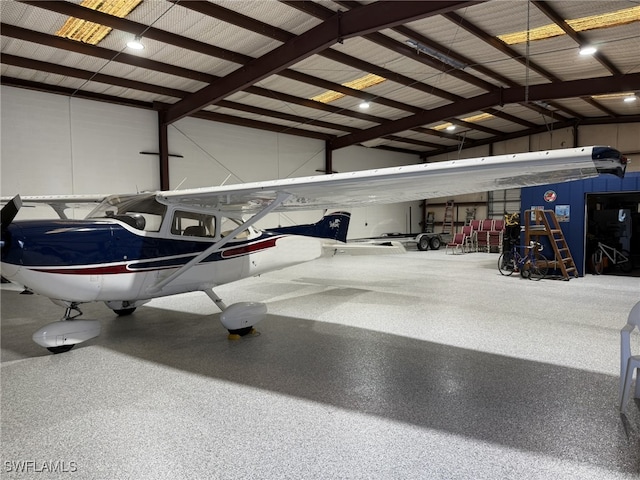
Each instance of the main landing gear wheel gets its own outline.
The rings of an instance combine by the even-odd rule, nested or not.
[[[71,350],[75,345],[76,344],[71,344],[73,345],[65,345],[53,347],[47,347],[47,351],[48,350],[54,354],[58,354],[67,352]]]
[[[252,326],[246,327],[239,329],[232,330],[228,329],[229,333],[228,338],[230,340],[237,340],[248,335],[257,335],[258,333],[256,329]]]
[[[127,316],[132,314],[136,309],[136,307],[132,307],[130,308],[119,309],[113,310],[118,316]]]

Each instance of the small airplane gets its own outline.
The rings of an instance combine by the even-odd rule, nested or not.
[[[628,159],[611,147],[581,147],[576,148],[430,163],[363,171],[183,190],[108,196],[83,220],[65,219],[64,208],[73,202],[96,201],[100,198],[81,196],[15,197],[7,201],[1,212],[1,260],[2,276],[66,308],[62,319],[44,326],[32,335],[34,341],[54,353],[66,352],[77,344],[98,336],[101,328],[98,320],[78,320],[80,304],[91,302],[103,302],[118,315],[131,315],[135,309],[154,298],[199,290],[208,295],[221,311],[220,320],[233,339],[254,333],[254,326],[266,316],[267,309],[264,303],[242,302],[226,306],[213,290],[217,286],[308,261],[339,251],[359,253],[363,250],[390,253],[400,252],[404,248],[395,242],[374,245],[346,243],[350,214],[343,211],[328,213],[317,223],[264,230],[255,228],[256,222],[274,212],[362,207],[375,204],[403,202],[468,193],[552,183],[592,177],[605,172],[623,177]],[[23,202],[52,204],[61,218],[50,220],[15,220]]]

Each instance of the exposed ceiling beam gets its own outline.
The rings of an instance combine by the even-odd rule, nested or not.
[[[469,122],[456,118],[450,118],[444,120],[456,125],[458,125],[467,129],[472,130],[477,130],[490,135],[495,136],[499,136],[505,133],[491,128],[490,128],[474,123]]]
[[[246,64],[254,58],[207,44],[128,20],[116,17],[78,5],[63,1],[37,2],[30,0],[22,0],[22,2],[59,13],[81,18],[135,34],[144,32],[145,37],[208,55],[242,64]],[[113,59],[139,67],[199,80],[208,83],[216,81],[220,78],[145,59],[135,55],[112,51],[99,47],[81,44],[65,39],[7,25],[3,25],[3,32],[9,35],[42,44],[55,46],[87,55],[97,55],[105,59]],[[258,28],[259,32],[279,40],[292,40],[295,35],[241,15],[208,2],[193,1],[182,5],[206,15],[219,16],[245,28]],[[372,100],[370,95],[363,92],[297,72],[289,70],[278,73],[284,76],[305,83],[313,84],[362,99]],[[422,109],[379,97],[372,99],[378,103],[415,114],[422,111]],[[460,101],[463,97],[441,91],[431,86],[423,85],[433,95],[444,97],[452,101]],[[382,124],[386,119],[358,113],[349,114],[341,108],[338,113]],[[273,98],[284,94],[264,90],[259,93],[260,87],[251,87],[244,90],[252,93]],[[529,122],[510,116],[496,110],[488,109],[488,113],[525,125]],[[342,56],[353,62],[358,60],[335,51],[325,50],[322,54],[329,58]],[[433,131],[429,134],[455,139],[455,135]],[[415,80],[406,78],[407,82],[418,84]],[[294,102],[289,97],[287,101],[300,104],[300,99]],[[282,115],[269,115],[274,118],[282,118]],[[186,98],[183,94],[178,98]],[[424,128],[420,133],[426,133]]]
[[[50,73],[67,77],[76,78],[107,85],[112,85],[176,98],[181,98],[189,93],[180,90],[146,83],[80,69],[69,67],[55,63],[41,61],[17,56],[9,54],[2,54],[2,63],[9,65],[16,66],[32,70]]]
[[[367,40],[382,46],[395,52],[411,58],[415,61],[422,63],[432,68],[488,91],[498,87],[493,84],[468,73],[463,70],[455,68],[427,55],[415,55],[416,50],[405,43],[397,41],[381,33],[375,32],[364,36]],[[360,11],[365,6],[355,1],[346,1],[337,1],[337,3],[351,9],[350,11]],[[392,28],[396,30],[400,25]]]
[[[458,26],[463,28],[489,45],[547,79],[554,84],[563,80],[529,59],[521,55],[499,39],[490,35],[486,32],[454,12],[448,12],[442,15]],[[552,103],[550,105],[569,114],[575,118],[581,118],[582,116],[575,112],[561,105]],[[543,110],[550,111],[541,108],[540,113],[547,114]]]
[[[5,76],[0,76],[0,83],[4,86],[10,86],[49,93],[90,100],[151,110],[153,110],[153,103],[119,97],[81,90],[36,82]]]
[[[241,65],[245,65],[254,60],[251,56],[241,54],[175,34],[129,20],[117,17],[64,1],[49,1],[45,2],[29,0],[20,0],[24,3],[61,14],[73,16],[104,25],[136,35],[144,31],[144,37],[183,48]],[[370,101],[413,113],[417,113],[420,109],[406,104],[381,97],[372,98],[367,93],[292,70],[286,69],[277,74],[300,82],[343,93],[343,94]],[[220,14],[220,10],[216,5],[206,2],[187,2],[180,5],[206,15],[211,14]],[[236,24],[246,27],[255,27],[259,21],[233,17]],[[113,60],[120,61],[120,55],[124,55],[130,61],[136,61],[137,56],[114,52]],[[222,77],[209,76],[209,80],[196,79],[209,83],[217,80]],[[87,47],[80,53],[89,54],[90,48],[101,48],[90,45],[83,45]],[[275,27],[268,28],[268,24],[264,24],[263,30],[267,32],[273,32]],[[224,13],[220,16],[227,18],[232,17],[230,13]],[[286,33],[289,39],[295,38],[295,35]],[[65,39],[60,39],[77,44],[77,42]],[[177,74],[164,70],[159,70],[168,73]],[[59,37],[49,36],[50,38],[59,39]],[[282,32],[278,37],[283,38]]]
[[[199,81],[205,83],[209,83],[219,77],[153,60],[142,57],[79,42],[19,27],[4,23],[0,23],[0,28],[2,35],[72,52],[129,65]],[[45,4],[49,2],[41,2]]]
[[[579,47],[587,46],[589,42],[585,35],[574,30],[553,8],[549,2],[545,1],[532,1],[532,3],[557,25],[571,38],[576,42]],[[600,51],[593,53],[593,57],[609,71],[612,75],[618,75],[623,73]],[[586,102],[614,118],[616,114],[589,96],[581,98]]]
[[[388,122],[354,134],[349,134],[335,139],[331,144],[331,148],[337,149],[438,121],[443,118],[456,117],[485,108],[492,105],[499,105],[522,102],[525,96],[525,87],[514,87],[506,89],[500,89],[448,105],[430,110],[423,113]],[[528,86],[528,93],[529,101],[544,101],[581,96],[616,93],[633,90],[633,86],[640,84],[640,73],[607,77],[577,80],[550,84]]]
[[[16,87],[79,98],[152,110],[156,110],[158,105],[163,105],[159,102],[145,102],[92,92],[45,84],[10,77],[2,76],[0,81],[3,85]],[[280,125],[211,112],[202,111],[192,115],[198,118],[246,127],[309,138],[313,138],[328,141],[335,136],[322,133]]]
[[[202,110],[190,114],[191,118],[192,117],[229,124],[269,131],[277,133],[300,136],[329,141],[336,136],[313,131],[300,129],[293,127],[238,117]]]
[[[156,61],[137,56],[82,43],[67,39],[26,29],[8,24],[0,23],[0,28],[4,36],[22,40],[84,55],[100,58],[155,71],[200,81],[204,83],[211,83],[220,77]],[[264,88],[255,86],[250,86],[243,91],[252,94],[325,112],[374,123],[384,123],[387,119],[358,111],[354,111]]]
[[[120,18],[64,1],[39,2],[31,0],[21,0],[21,2],[62,14],[81,18],[134,34],[144,33],[144,37],[244,65],[255,59],[254,58],[174,34],[126,19]],[[109,50],[95,46],[83,44],[66,39],[8,25],[2,24],[2,31],[10,36],[87,55],[99,56],[104,59],[117,61],[144,68],[211,83],[221,78],[128,54]],[[422,109],[380,97],[373,98],[364,92],[291,70],[283,70],[279,75],[298,81],[336,91],[365,100],[372,100],[377,103],[413,113],[419,113]],[[294,35],[250,18],[241,16],[211,3],[195,1],[185,3],[180,5],[207,15],[219,15],[244,28],[259,27],[259,31],[277,36],[279,40],[297,38]],[[256,87],[247,87],[245,91],[270,98],[279,98],[292,103],[303,104],[308,107],[318,108],[351,117],[382,124],[386,119],[334,107],[325,107],[319,102],[307,101],[289,96],[285,99],[283,94]],[[452,101],[458,100],[463,98],[429,86],[425,86],[431,94],[442,96]],[[415,80],[407,79],[415,84]]]
[[[589,96],[584,96],[580,98],[587,103],[602,111],[603,112],[612,117],[618,117],[618,114],[601,104],[591,97]]]
[[[432,58],[427,55],[416,54],[415,50],[404,43],[400,42],[380,33],[367,35],[366,38],[380,45],[411,58],[416,61],[421,62],[444,73],[481,88],[486,91],[490,91],[500,85],[495,85],[471,74],[462,69],[454,68],[437,59]],[[449,49],[430,41],[421,35],[415,33],[407,27],[402,25],[393,28],[393,30],[415,41],[426,40],[425,46],[430,44],[436,50],[453,59],[456,55]],[[561,105],[554,105],[556,111],[533,104],[525,104],[526,107],[550,118],[566,120],[567,118],[558,112],[563,111],[575,118],[580,116],[577,113]],[[477,71],[481,71],[505,86],[517,86],[516,82],[503,82],[504,78],[480,65]],[[335,0],[340,4],[350,8],[361,8],[361,4],[352,0]],[[477,62],[469,62],[462,61],[462,63],[476,66]]]
[[[190,1],[181,3],[181,6],[208,16],[216,18],[251,31],[282,42],[288,41],[296,37],[296,35],[281,29],[232,11],[218,5],[205,1]],[[317,54],[326,58],[364,71],[382,76],[386,79],[450,101],[455,101],[461,97],[433,86],[422,83],[414,79],[362,60],[334,49],[329,48]],[[325,19],[335,13],[326,8],[327,15],[319,18]],[[297,1],[294,6],[304,3]]]
[[[403,78],[394,72],[384,71],[377,67],[345,55],[335,50],[328,49],[318,54],[331,59],[369,72],[378,74],[388,79],[407,86],[418,89],[427,93],[454,102],[465,98],[449,92],[442,90],[407,77]],[[331,10],[315,3],[285,0],[280,0],[281,2],[319,19],[325,20],[335,13]],[[440,46],[421,36],[404,26],[396,26],[393,30],[431,46],[438,50],[446,51],[448,55],[453,52]],[[508,121],[532,128],[537,124],[489,107],[485,112]],[[425,56],[416,57],[412,48],[410,52],[401,43],[383,35],[386,40],[377,37],[385,47],[393,49],[402,47],[401,54],[406,55],[410,53],[411,58],[420,58]],[[490,77],[495,79],[507,86],[517,86],[519,85],[480,65],[475,69]],[[540,107],[530,106],[534,110],[552,117],[553,113]],[[337,3],[350,7],[362,7],[356,2],[342,2]],[[496,87],[486,81],[483,85],[476,85],[490,90]],[[472,60],[462,58],[460,63],[475,64]]]
[[[245,88],[306,58],[329,47],[330,45],[348,38],[362,35],[382,29],[460,8],[473,2],[457,1],[433,1],[427,2],[399,1],[397,2],[376,2],[354,12],[338,13],[328,20],[278,47],[265,55],[250,62],[237,70],[170,107],[166,113],[166,122],[170,123]]]
[[[553,82],[558,82],[562,80],[550,72],[529,59],[529,61],[509,46],[497,38],[490,35],[455,12],[448,12],[443,14],[443,17],[447,18],[457,26],[461,27],[509,57],[526,66],[540,75]]]
[[[563,19],[561,15],[556,12],[551,5],[550,2],[534,0],[532,3],[557,25],[571,38],[581,47],[586,46],[590,43],[588,40],[583,34],[576,31]],[[599,51],[592,56],[600,63],[613,75],[619,75],[623,73],[607,58]]]
[[[188,96],[189,92],[132,80],[65,66],[48,62],[39,61],[8,54],[3,54],[1,63],[39,71],[46,72],[68,77],[83,79],[89,81],[147,92],[179,99]],[[224,100],[217,104],[221,107],[288,121],[304,125],[310,125],[333,130],[353,133],[359,131],[360,129],[285,113],[279,112],[231,101]],[[424,146],[429,146],[425,142]]]
[[[123,18],[118,17],[66,1],[52,0],[44,1],[18,0],[22,3],[61,14],[86,20],[136,35],[144,35],[145,38],[149,38],[162,43],[167,43],[182,48],[194,51],[242,65],[253,58],[227,49],[226,49],[178,35],[170,32],[152,27]]]
[[[75,95],[73,97],[151,110],[160,108],[152,103],[68,88],[2,76],[0,80],[1,85],[23,88],[68,96]],[[610,117],[588,118],[578,122],[574,121],[559,122],[550,126],[554,129],[563,128],[577,124],[584,125],[594,125],[618,123],[640,123],[640,115],[632,115],[630,116],[623,116],[616,119]],[[528,129],[510,133],[501,134],[500,138],[490,138],[478,140],[465,140],[465,147],[473,147],[526,136],[537,133],[542,133],[548,130],[549,126],[542,125],[532,129]],[[432,156],[459,150],[459,145],[449,146],[419,142],[433,149],[429,151],[421,153]],[[311,132],[298,129],[288,129],[282,133],[307,137],[323,139],[326,137]],[[206,112],[201,112],[200,118],[207,120],[227,123],[228,117],[220,114],[210,115]],[[408,153],[419,153],[415,151],[381,145],[373,148],[397,151],[404,151]],[[406,138],[390,135],[383,138],[395,141],[401,141],[405,143],[413,143]],[[254,128],[259,128],[260,124],[247,122],[243,126]],[[267,124],[272,132],[273,124]],[[238,126],[242,120],[236,118]]]
[[[465,143],[465,148],[470,148],[492,144],[498,141],[502,141],[514,139],[547,132],[564,128],[586,125],[602,125],[624,123],[640,123],[640,115],[631,115],[614,118],[608,117],[586,118],[580,121],[572,120],[556,122],[550,125],[541,125],[533,129],[522,130],[505,134],[498,139],[494,138],[490,138],[478,140],[467,140]],[[422,157],[434,156],[459,151],[459,146],[456,145],[422,153]]]

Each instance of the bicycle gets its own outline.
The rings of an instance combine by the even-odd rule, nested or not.
[[[633,269],[633,265],[630,259],[630,253],[625,250],[620,251],[613,247],[606,245],[601,242],[598,242],[595,252],[592,254],[591,258],[593,265],[595,274],[599,275],[603,273],[605,263],[604,256],[606,256],[612,264],[618,266],[622,272],[629,273]]]
[[[544,247],[539,243],[531,240],[524,256],[519,251],[520,247],[514,244],[511,249],[502,253],[498,260],[498,269],[502,275],[509,276],[518,271],[523,278],[539,281],[547,275],[548,269],[548,259],[540,252]]]

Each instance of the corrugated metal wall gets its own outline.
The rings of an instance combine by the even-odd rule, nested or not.
[[[569,206],[569,220],[560,224],[581,277],[585,272],[586,195],[590,193],[640,192],[640,172],[627,173],[623,180],[610,175],[603,175],[593,179],[541,186],[523,188],[521,194],[521,217],[524,223],[524,211],[532,208],[541,207],[547,210],[552,210],[556,211],[556,207]],[[555,201],[546,201],[551,197],[545,194],[550,191],[555,192]]]

